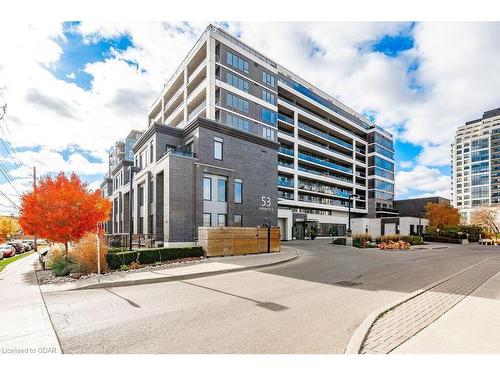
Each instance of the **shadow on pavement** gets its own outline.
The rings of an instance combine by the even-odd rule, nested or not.
[[[242,299],[256,303],[257,306],[264,308],[271,311],[277,312],[289,309],[288,307],[276,303],[270,302],[264,302],[256,300],[246,297],[227,292],[212,288],[200,285],[185,281],[182,281],[182,283],[201,288],[213,291],[219,293]]]
[[[136,308],[141,308],[141,306],[131,300],[128,299],[106,288],[103,289],[114,295],[126,301],[127,303]]]

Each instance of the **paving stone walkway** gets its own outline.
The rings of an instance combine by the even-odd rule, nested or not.
[[[386,354],[390,352],[436,320],[489,279],[500,271],[500,256],[480,263],[469,268],[449,279],[389,310],[376,320],[369,330],[360,350],[360,354]]]

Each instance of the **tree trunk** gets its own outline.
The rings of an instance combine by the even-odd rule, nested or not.
[[[67,257],[68,253],[68,242],[65,242],[65,254]]]

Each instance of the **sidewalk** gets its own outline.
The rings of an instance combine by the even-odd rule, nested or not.
[[[0,320],[1,324],[0,335],[0,354],[8,354],[12,353],[31,354],[61,353],[60,347],[47,312],[35,275],[33,265],[37,258],[36,253],[9,264],[0,274]]]
[[[500,308],[500,272],[499,272],[436,321],[391,352],[397,354],[488,354],[492,353],[500,354],[500,322],[499,318]]]
[[[82,280],[58,284],[46,284],[40,285],[42,292],[47,293],[64,291],[69,290],[102,288],[145,284],[161,282],[182,280],[231,272],[243,271],[278,264],[292,260],[299,256],[299,252],[291,247],[283,246],[279,253],[252,254],[237,256],[209,258],[202,262],[192,265],[175,265],[163,269],[131,272],[118,272],[110,275],[102,276],[99,284],[97,281],[97,276]]]

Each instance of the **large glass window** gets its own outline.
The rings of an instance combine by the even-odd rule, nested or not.
[[[276,112],[273,111],[269,109],[262,107],[261,110],[261,119],[262,121],[272,125],[275,126],[276,126],[276,121],[277,117]]]
[[[221,202],[226,202],[227,200],[227,188],[226,190],[227,181],[223,179],[218,179],[218,201]]]
[[[236,129],[241,130],[246,132],[250,132],[250,122],[247,120],[234,115],[228,113],[226,116],[226,124]]]
[[[234,217],[235,226],[237,226],[241,227],[242,225],[242,215],[240,214],[235,214]]]
[[[489,143],[488,138],[482,138],[484,139],[474,140],[471,143],[471,148],[473,151],[476,150],[487,148],[489,147]]]
[[[480,162],[482,163],[473,164],[472,167],[472,173],[475,174],[480,173],[484,173],[488,171],[489,167],[489,163],[487,162]],[[458,163],[457,164],[458,166]]]
[[[263,82],[272,87],[275,87],[276,83],[276,78],[272,75],[264,71],[263,70],[263,74],[262,78]]]
[[[214,140],[214,159],[219,160],[223,160],[223,142],[222,138],[215,137]]]
[[[228,51],[227,52],[227,63],[232,66],[248,74],[249,72],[249,65],[247,61],[243,59]]]
[[[227,215],[225,214],[218,214],[218,226],[220,227],[224,227],[228,224],[226,224],[226,219]]]
[[[211,214],[209,213],[204,213],[203,216],[203,226],[206,227],[211,227]]]
[[[275,131],[266,127],[263,127],[262,129],[263,137],[269,139],[274,140],[275,138]]]
[[[483,198],[488,198],[489,196],[489,187],[487,186],[479,186],[477,187],[472,187],[472,190],[471,195],[472,195],[472,199]]]
[[[227,72],[227,82],[228,84],[241,90],[247,92],[249,92],[249,82],[229,72]]]
[[[212,191],[211,178],[207,177],[204,177],[203,182],[203,199],[208,201],[212,200]]]
[[[394,163],[393,163],[382,158],[377,156],[375,156],[369,158],[369,166],[376,166],[392,172],[394,172]]]
[[[262,99],[267,102],[274,105],[276,104],[276,99],[275,95],[265,90],[263,90],[262,93]]]
[[[240,180],[235,180],[235,203],[242,203],[242,181]]]
[[[480,151],[476,151],[472,152],[472,154],[471,158],[472,162],[487,160],[488,158],[488,150],[482,150]]]
[[[249,102],[240,98],[239,97],[228,92],[226,93],[227,105],[230,107],[243,112],[248,113],[249,111]]]
[[[473,175],[471,179],[471,183],[473,186],[476,185],[484,185],[489,183],[489,178],[488,174],[485,174],[481,175]]]

